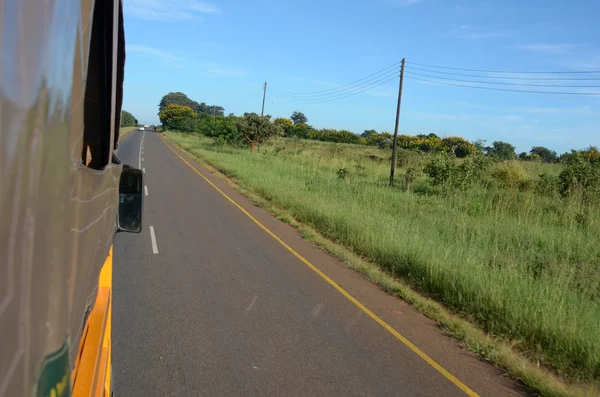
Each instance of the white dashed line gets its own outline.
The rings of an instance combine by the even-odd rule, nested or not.
[[[158,254],[159,253],[158,251],[156,239],[154,230],[153,226],[149,226],[150,234],[151,238],[152,248],[154,254]]]
[[[144,187],[145,192],[145,196],[148,196],[148,189],[146,185]]]
[[[139,162],[138,169],[141,169],[141,162],[143,161],[142,154],[143,142],[145,135],[144,131],[140,142],[139,158]]]

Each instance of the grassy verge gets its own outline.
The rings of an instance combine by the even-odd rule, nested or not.
[[[139,127],[121,127],[120,130],[119,136],[119,140],[121,140],[123,139],[129,134],[133,131],[137,129]]]
[[[168,133],[168,138],[236,180],[255,200],[297,227],[307,236],[366,275],[392,293],[410,302],[430,317],[438,321],[452,334],[465,342],[467,347],[506,369],[534,390],[546,395],[593,395],[597,390],[600,349],[600,309],[597,304],[598,274],[593,271],[598,262],[600,248],[593,238],[599,227],[598,216],[591,214],[584,229],[571,219],[569,208],[553,212],[555,203],[514,192],[482,191],[476,189],[459,197],[408,193],[386,187],[386,167],[359,154],[354,147],[287,141],[279,141],[252,156],[245,150],[216,145],[207,138]],[[450,315],[434,300],[453,310],[458,316]],[[553,370],[553,375],[539,368],[539,364]],[[556,374],[561,374],[569,383],[560,381]],[[486,334],[470,324],[477,324]],[[581,264],[590,264],[581,270]]]

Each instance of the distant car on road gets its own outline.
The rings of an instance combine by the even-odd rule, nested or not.
[[[144,127],[139,127],[139,130],[142,131],[144,130]]]

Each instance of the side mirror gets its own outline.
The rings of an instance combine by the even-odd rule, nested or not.
[[[117,232],[141,233],[142,229],[143,193],[143,174],[141,170],[132,168],[124,164],[121,175],[119,186],[119,203],[117,221]]]

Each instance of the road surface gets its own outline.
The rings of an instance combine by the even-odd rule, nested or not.
[[[516,395],[524,393],[519,385],[502,377],[500,372],[462,350],[455,341],[443,335],[433,324],[404,303],[387,295],[360,276],[299,237],[295,231],[247,201],[220,179],[187,158],[188,164],[166,145],[157,133],[136,131],[121,142],[118,153],[121,160],[145,170],[145,199],[144,230],[140,235],[118,234],[114,246],[113,354],[114,387],[116,397],[179,396],[413,396]],[[296,256],[295,252],[328,276],[357,301],[352,301]],[[244,213],[189,166],[195,167],[249,214]],[[277,239],[259,226],[257,221],[273,233]]]

